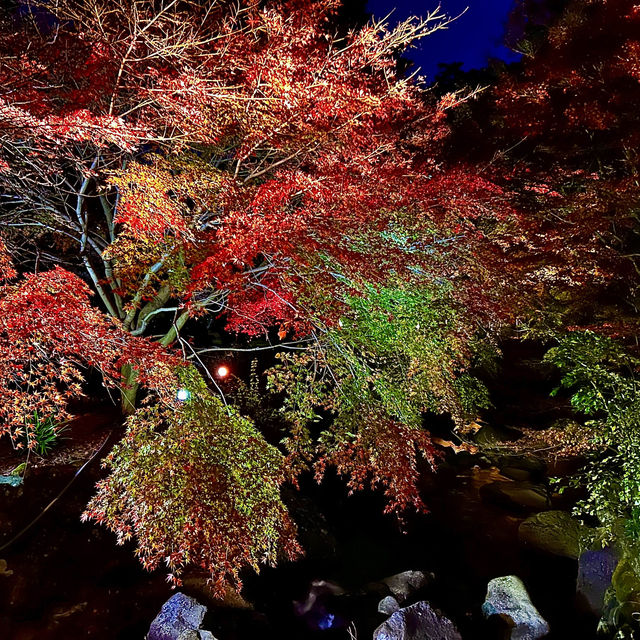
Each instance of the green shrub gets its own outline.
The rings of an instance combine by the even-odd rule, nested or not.
[[[50,416],[42,417],[36,409],[33,413],[25,422],[25,430],[24,435],[21,441],[27,449],[35,451],[39,456],[47,456],[59,442],[61,434],[66,428],[66,424],[58,422],[54,416]]]

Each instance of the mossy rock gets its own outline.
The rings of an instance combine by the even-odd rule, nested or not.
[[[616,598],[619,603],[623,603],[634,602],[638,603],[636,610],[640,609],[640,576],[635,569],[634,564],[628,557],[623,557],[618,564],[612,576],[612,585],[614,589]]]
[[[552,510],[538,513],[528,518],[521,523],[518,532],[518,537],[521,543],[551,554],[577,559],[582,551],[590,545],[595,536],[595,530],[582,524],[565,511]]]
[[[511,442],[517,440],[522,434],[521,432],[509,427],[499,427],[495,425],[486,424],[474,434],[474,442],[482,448],[494,448],[503,446],[507,442]]]
[[[605,603],[603,613],[598,624],[598,630],[599,634],[607,637],[636,638],[639,629],[638,616],[638,603],[634,601],[619,602],[615,594],[615,590],[612,586],[607,592],[605,599]]]
[[[483,485],[480,490],[480,494],[483,499],[513,511],[539,511],[549,507],[546,487],[529,482],[503,481],[497,481]]]
[[[523,482],[531,480],[532,475],[529,471],[525,469],[521,469],[514,467],[506,467],[501,469],[501,474],[510,479],[516,481]]]
[[[538,477],[544,477],[547,465],[545,461],[533,456],[510,454],[506,455],[500,455],[495,457],[495,464],[501,469],[511,468],[528,472],[531,476]]]

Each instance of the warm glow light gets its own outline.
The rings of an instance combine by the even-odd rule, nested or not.
[[[227,366],[221,365],[223,366],[218,367],[217,372],[216,372],[218,377],[222,378],[226,377],[229,373],[229,369]]]

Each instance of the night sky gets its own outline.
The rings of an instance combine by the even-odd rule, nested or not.
[[[410,50],[407,54],[421,70],[420,74],[426,76],[427,81],[431,82],[438,71],[438,63],[462,62],[464,70],[484,67],[490,58],[497,58],[510,62],[518,60],[519,56],[502,44],[507,16],[514,4],[514,0],[441,0],[441,11],[450,16],[456,16],[469,7],[468,11],[444,31],[437,32],[422,41],[416,49]],[[423,15],[430,9],[437,7],[439,0],[368,0],[367,9],[377,17],[383,17],[396,8],[389,20],[396,22],[412,15]]]

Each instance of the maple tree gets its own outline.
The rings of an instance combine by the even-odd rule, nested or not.
[[[178,407],[168,403],[144,407],[128,420],[126,432],[122,440],[109,454],[106,462],[113,472],[98,484],[98,493],[89,504],[83,517],[103,522],[117,534],[120,544],[135,535],[138,541],[137,554],[148,570],[164,563],[172,572],[169,577],[178,583],[184,565],[196,565],[206,571],[216,592],[223,593],[228,584],[241,588],[239,570],[247,565],[258,570],[261,563],[274,563],[281,557],[295,558],[299,553],[295,527],[280,496],[280,488],[285,476],[284,460],[277,448],[267,443],[251,421],[225,406],[194,369],[184,369],[179,374],[180,382],[192,390],[193,400]]]
[[[536,34],[519,45],[527,54],[521,73],[505,74],[496,90],[495,115],[500,118],[500,128],[495,135],[509,150],[502,169],[517,200],[516,207],[528,221],[531,241],[529,259],[537,262],[546,282],[547,303],[564,318],[555,325],[597,325],[619,333],[632,332],[636,323],[632,309],[638,271],[636,263],[637,225],[635,205],[638,196],[637,171],[638,116],[632,105],[638,100],[640,88],[638,70],[640,12],[632,1],[601,2],[571,1],[543,35]],[[530,19],[541,7],[539,2],[523,3],[519,10]],[[602,318],[593,318],[594,304]],[[625,303],[612,304],[616,297]]]
[[[125,365],[136,371],[141,382],[164,392],[172,388],[173,368],[181,361],[162,350],[159,345],[131,336],[119,324],[100,313],[89,301],[90,291],[86,284],[75,275],[57,267],[52,270],[18,279],[6,252],[3,247],[0,293],[0,387],[4,399],[0,414],[1,418],[0,435],[8,434],[16,448],[22,448],[25,440],[30,450],[36,447],[34,415],[62,422],[69,417],[67,406],[69,400],[83,395],[84,371],[90,367],[100,371],[105,385],[114,388],[118,387],[120,370]]]
[[[355,490],[369,482],[386,488],[390,510],[422,505],[416,485],[420,455],[433,465],[436,452],[422,423],[423,412],[451,413],[459,424],[487,402],[485,390],[468,374],[479,341],[489,340],[512,315],[519,284],[504,271],[508,243],[502,229],[514,214],[505,191],[466,162],[447,163],[441,154],[448,132],[446,112],[465,98],[452,93],[437,99],[397,71],[397,56],[414,41],[448,24],[438,11],[390,30],[381,22],[335,36],[337,1],[214,2],[123,0],[63,0],[54,4],[32,0],[4,10],[0,42],[0,223],[8,249],[22,270],[38,271],[4,291],[6,305],[24,291],[27,316],[50,316],[48,330],[55,357],[39,386],[47,391],[40,398],[60,410],[82,380],[77,366],[66,372],[70,387],[61,391],[52,380],[71,349],[81,363],[102,369],[109,384],[119,384],[129,418],[127,435],[107,461],[112,471],[86,513],[113,528],[122,540],[134,535],[147,566],[156,566],[165,555],[175,576],[193,559],[210,573],[218,586],[265,553],[273,561],[277,549],[294,552],[284,541],[293,531],[268,524],[285,515],[275,487],[287,476],[280,468],[301,469],[315,461],[318,475],[333,464]],[[235,333],[266,340],[282,352],[269,384],[285,396],[285,414],[291,430],[286,455],[269,446],[245,419],[221,408],[190,367],[177,365],[176,352],[198,363],[207,349],[226,350],[186,340],[188,326],[205,314],[225,317],[229,347]],[[210,437],[229,458],[225,476],[212,456],[194,460]],[[238,546],[224,564],[215,546],[222,537],[238,539]],[[193,400],[181,406],[174,396],[182,375]],[[318,438],[310,427],[319,411],[332,418]],[[103,311],[90,306],[79,273],[90,283]],[[144,405],[136,409],[139,384],[149,389]],[[255,508],[266,514],[263,524],[253,522],[248,511]],[[37,339],[34,329],[23,337],[26,351]],[[168,476],[149,471],[160,460]],[[210,421],[199,422],[202,411],[211,412]],[[183,488],[194,499],[181,504]],[[206,366],[199,369],[216,386]],[[247,438],[238,452],[233,442]]]
[[[526,55],[520,71],[505,74],[496,88],[491,113],[499,125],[493,136],[509,151],[491,158],[513,193],[513,201],[528,232],[528,254],[521,257],[527,281],[538,283],[539,309],[526,317],[528,334],[543,339],[550,348],[544,359],[556,365],[562,375],[560,387],[566,390],[588,437],[587,464],[568,483],[581,487],[584,497],[575,507],[577,515],[598,518],[602,540],[619,548],[622,558],[609,603],[616,628],[632,617],[625,607],[630,599],[625,580],[636,592],[640,571],[638,542],[640,493],[638,485],[638,427],[640,416],[637,403],[639,266],[638,261],[638,142],[640,123],[635,105],[640,97],[640,11],[636,3],[624,0],[601,2],[574,0],[568,3],[546,29],[530,35],[520,44]],[[530,19],[544,2],[521,3],[521,14]]]

